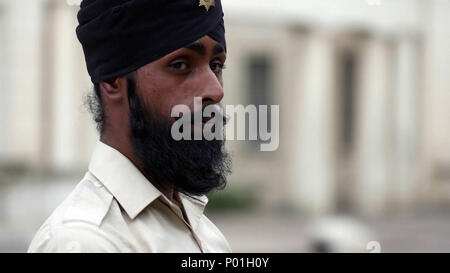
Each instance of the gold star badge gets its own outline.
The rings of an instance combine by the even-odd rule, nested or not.
[[[208,10],[209,12],[209,8],[212,6],[216,7],[215,6],[215,0],[200,0],[199,2],[199,6],[204,6],[207,12]]]

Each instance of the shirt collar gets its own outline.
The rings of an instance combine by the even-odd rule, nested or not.
[[[146,207],[163,194],[146,179],[143,175],[128,158],[115,149],[99,141],[98,141],[89,165],[89,171],[102,182],[124,209],[130,218],[133,219]]]
[[[186,195],[182,193],[179,193],[179,195],[184,207],[192,228],[195,233],[201,218],[204,212],[204,210],[208,202],[208,199],[206,195],[198,196],[194,196],[196,197]]]

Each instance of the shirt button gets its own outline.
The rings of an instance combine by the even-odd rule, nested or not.
[[[99,188],[103,187],[103,184],[98,181],[95,181],[93,182],[95,186]]]
[[[79,242],[75,241],[70,241],[66,246],[66,251],[73,253],[76,253],[81,252],[81,246]]]

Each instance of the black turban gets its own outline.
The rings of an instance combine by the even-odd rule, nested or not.
[[[208,35],[222,45],[226,51],[225,32],[221,0],[86,0],[82,0],[78,14],[79,25],[76,30],[77,36],[83,47],[88,71],[93,83],[97,83],[113,79],[133,71],[197,40],[204,36]],[[210,3],[215,1],[215,6],[211,6],[207,9],[203,2]]]

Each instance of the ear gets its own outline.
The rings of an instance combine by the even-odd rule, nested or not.
[[[123,101],[126,97],[127,87],[126,82],[126,78],[124,77],[119,77],[115,79],[110,81],[102,82],[99,84],[101,93],[104,100],[109,101],[107,100],[114,102],[119,102]]]

